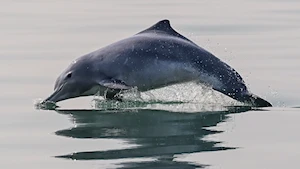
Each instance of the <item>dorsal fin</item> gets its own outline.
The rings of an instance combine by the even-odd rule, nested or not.
[[[152,26],[138,33],[138,34],[147,33],[161,33],[169,35],[178,37],[186,40],[191,42],[193,41],[191,41],[177,32],[172,28],[169,20],[165,19],[166,20],[162,20],[158,22]]]
[[[170,24],[170,21],[168,20],[162,20],[158,22],[146,30],[151,30],[149,31],[154,30],[168,32],[174,31]]]
[[[151,32],[161,32],[169,34],[178,33],[171,27],[170,22],[169,20],[165,19],[166,20],[162,20],[158,22],[152,26],[138,33],[138,34],[142,33]]]

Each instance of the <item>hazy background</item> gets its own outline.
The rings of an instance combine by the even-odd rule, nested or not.
[[[299,97],[299,58],[298,54],[300,37],[299,31],[300,27],[299,20],[299,5],[297,1],[266,1],[232,0],[227,2],[215,1],[158,1],[49,1],[44,2],[36,1],[2,1],[1,10],[1,30],[0,35],[2,39],[0,43],[1,69],[2,92],[2,97],[17,98],[28,96],[32,98],[46,97],[53,88],[54,81],[64,68],[75,58],[121,39],[132,35],[162,19],[168,18],[174,28],[194,41],[201,46],[207,49],[225,61],[240,72],[252,91],[269,99],[275,104],[279,102],[289,106],[297,105],[296,101]],[[8,85],[15,90],[6,90]]]
[[[290,108],[299,106],[300,94],[300,59],[299,55],[300,43],[300,2],[293,0],[280,1],[276,0],[234,0],[220,1],[197,0],[181,1],[177,0],[167,1],[139,1],[135,0],[121,1],[81,1],[77,0],[61,1],[22,1],[18,0],[8,1],[1,1],[0,9],[0,106],[1,110],[0,129],[1,168],[67,168],[106,168],[103,166],[114,166],[115,160],[97,161],[90,162],[86,161],[75,162],[53,158],[52,156],[78,151],[114,149],[123,149],[127,146],[122,139],[103,139],[89,140],[89,144],[84,140],[60,137],[53,133],[58,130],[72,126],[66,117],[51,111],[34,110],[33,101],[38,98],[46,98],[53,90],[54,82],[56,78],[71,61],[80,56],[116,41],[134,34],[163,19],[169,19],[173,28],[220,58],[237,70],[242,76],[252,92],[268,100],[276,107],[266,112],[252,112],[245,115],[236,115],[224,124],[225,137],[217,136],[217,140],[226,140],[234,146],[249,147],[244,151],[231,151],[217,155],[210,153],[192,154],[186,157],[194,163],[201,159],[201,164],[211,164],[217,166],[242,168],[243,164],[248,164],[248,168],[275,168],[296,168],[298,153],[292,150],[299,148],[299,136],[295,130],[299,128],[298,122],[299,110]],[[89,106],[90,99],[79,99],[61,104],[83,106]],[[251,138],[265,140],[257,142],[247,142]],[[238,164],[233,163],[233,157],[239,158]],[[229,130],[226,126],[234,125]],[[255,145],[265,143],[260,147]]]

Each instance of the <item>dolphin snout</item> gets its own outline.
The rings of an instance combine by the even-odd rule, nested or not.
[[[54,102],[54,103],[58,102],[58,100],[56,96],[57,94],[56,90],[55,92],[50,95],[49,97],[42,101],[42,103],[50,102]]]
[[[42,102],[42,103],[51,102],[55,103],[59,101],[64,100],[62,97],[62,91],[61,93],[63,86],[62,86],[58,88],[56,88],[56,89],[50,96],[43,101]]]

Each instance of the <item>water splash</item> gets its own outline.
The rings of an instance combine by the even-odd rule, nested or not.
[[[49,102],[43,102],[44,100],[40,98],[36,99],[32,102],[34,102],[33,105],[34,103],[34,108],[38,110],[54,110],[60,106],[55,105],[57,104],[56,103],[48,101]]]
[[[183,84],[178,84],[166,87],[145,92],[138,91],[138,88],[134,88],[118,93],[121,97],[123,101],[105,100],[105,93],[100,93],[100,91],[94,95],[94,97],[90,103],[90,108],[98,110],[133,109],[141,108],[156,109],[160,109],[172,111],[176,110],[177,111],[191,112],[202,110],[212,111],[219,110],[223,110],[224,107],[231,106],[240,106],[244,104],[234,100],[222,94],[215,91],[211,88],[200,84],[192,83],[185,83]],[[43,100],[39,98],[34,100],[34,106],[36,109],[49,110],[54,110],[60,107],[53,102],[43,102]]]
[[[179,84],[166,87],[145,92],[141,92],[136,88],[118,93],[123,97],[123,102],[111,100],[108,101],[106,100],[98,94],[94,96],[94,98],[91,103],[91,107],[94,109],[108,110],[121,109],[131,109],[144,108],[157,109],[182,111],[186,112],[204,110],[223,110],[227,106],[239,106],[243,104],[234,100],[215,91],[208,87],[201,85],[193,83],[187,83],[183,84]]]

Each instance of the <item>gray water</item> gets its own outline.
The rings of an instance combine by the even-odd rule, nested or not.
[[[257,1],[253,0],[201,1],[138,1],[134,0],[122,1],[32,1],[1,1],[0,12],[0,71],[0,104],[1,108],[0,131],[0,168],[28,168],[32,169],[49,168],[94,168],[188,168],[245,169],[259,168],[266,169],[299,168],[300,146],[299,124],[300,76],[300,2],[293,0],[282,1],[274,0]],[[73,59],[116,41],[134,34],[163,19],[169,19],[176,30],[214,54],[237,70],[242,76],[252,92],[273,103],[273,108],[256,109],[236,106],[222,107],[220,103],[182,106],[181,104],[172,104],[149,106],[131,109],[90,111],[92,98],[81,98],[62,102],[60,111],[40,110],[34,109],[34,101],[39,98],[45,98],[52,92],[55,79]],[[171,87],[163,90],[172,98],[175,90]],[[193,89],[179,92],[193,94]]]

